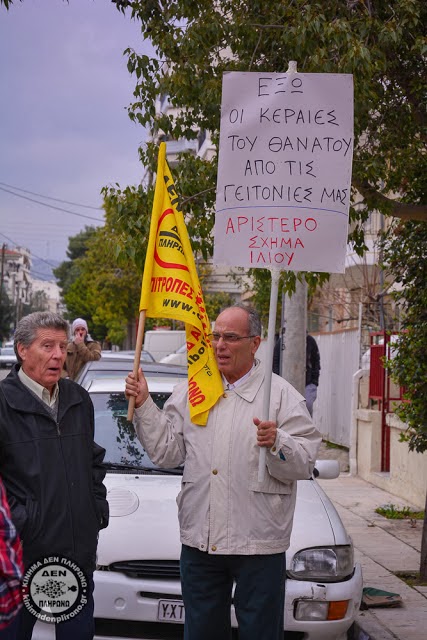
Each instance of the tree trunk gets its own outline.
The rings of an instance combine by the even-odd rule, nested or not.
[[[285,296],[284,315],[285,332],[284,339],[285,348],[282,352],[282,376],[291,384],[303,395],[305,395],[306,355],[306,328],[307,324],[306,320],[307,310],[307,286],[305,281],[301,282],[297,279],[296,286],[296,290],[291,297]]]

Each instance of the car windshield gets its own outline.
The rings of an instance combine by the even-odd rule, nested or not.
[[[123,392],[112,392],[110,393],[95,393],[91,394],[95,412],[95,442],[106,449],[104,462],[109,470],[135,471],[147,473],[159,472],[166,473],[182,474],[182,469],[161,469],[152,462],[137,438],[133,424],[127,420],[128,403]],[[150,394],[158,407],[162,408],[170,393],[166,392],[155,392]]]

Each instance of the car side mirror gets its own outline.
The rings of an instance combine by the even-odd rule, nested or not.
[[[314,469],[313,474],[314,478],[325,479],[334,479],[338,477],[340,473],[340,466],[338,460],[316,460]]]

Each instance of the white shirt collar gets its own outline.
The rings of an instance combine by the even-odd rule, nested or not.
[[[18,372],[18,376],[23,384],[28,388],[41,400],[50,407],[54,405],[58,397],[59,391],[59,386],[57,382],[54,388],[52,396],[47,389],[35,381],[26,374],[21,366]]]
[[[243,376],[235,382],[233,383],[229,383],[226,379],[224,375],[222,375],[225,390],[228,391],[228,390],[232,390],[241,385],[251,374],[255,367],[255,360],[250,370]]]

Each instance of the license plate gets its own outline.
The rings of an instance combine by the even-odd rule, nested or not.
[[[158,610],[157,619],[162,622],[179,623],[183,624],[185,620],[185,614],[183,602],[178,600],[159,600],[158,605]]]

